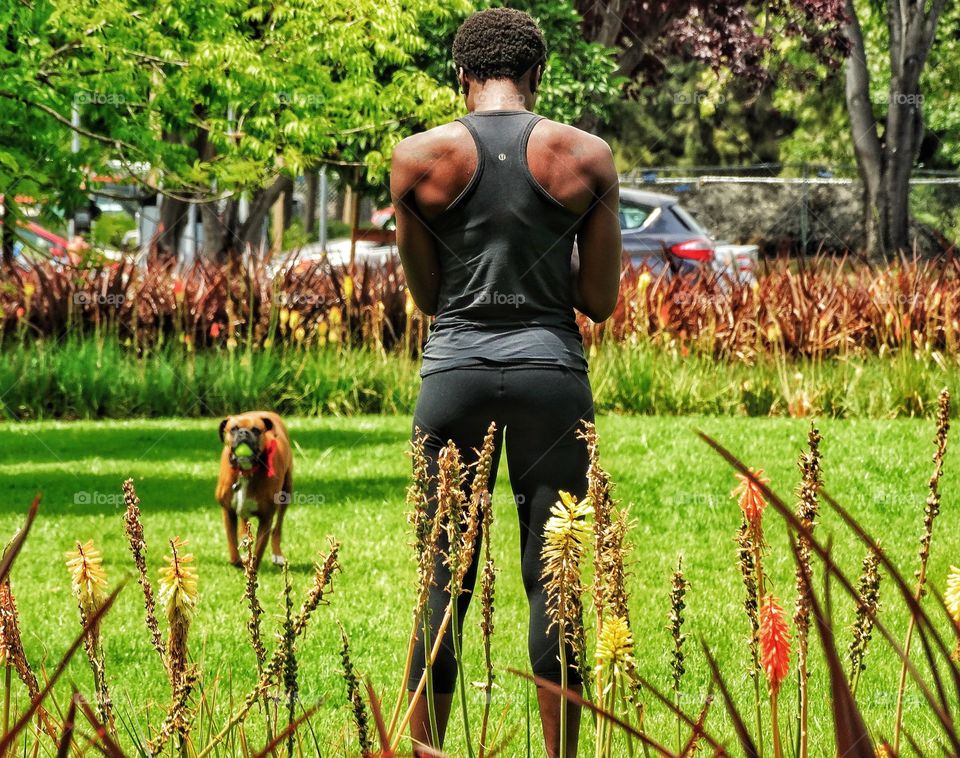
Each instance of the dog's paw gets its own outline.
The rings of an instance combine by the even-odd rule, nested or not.
[[[277,566],[285,566],[286,562],[285,556],[274,554],[272,556],[272,563]]]

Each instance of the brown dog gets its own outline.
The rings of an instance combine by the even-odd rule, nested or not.
[[[216,497],[223,509],[229,561],[236,566],[242,565],[238,547],[238,521],[241,537],[249,534],[249,518],[256,515],[258,522],[254,552],[255,567],[259,566],[272,530],[272,561],[276,566],[285,564],[280,545],[283,518],[292,496],[292,452],[285,424],[274,412],[254,411],[228,417],[220,423],[219,432],[223,446]]]

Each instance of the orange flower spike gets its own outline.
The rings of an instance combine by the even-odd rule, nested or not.
[[[760,634],[761,662],[773,693],[777,693],[782,682],[789,672],[790,654],[790,633],[783,614],[783,610],[774,595],[767,595],[761,605],[760,616]]]
[[[767,504],[760,487],[757,482],[768,485],[769,479],[763,477],[763,469],[758,469],[752,473],[756,481],[744,474],[738,473],[734,475],[741,483],[731,492],[732,496],[739,498],[739,504],[748,523],[752,526],[759,526],[763,512]]]

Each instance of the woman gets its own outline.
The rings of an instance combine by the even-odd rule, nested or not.
[[[489,422],[498,425],[492,477],[504,447],[521,529],[521,571],[530,609],[528,646],[534,674],[557,683],[561,680],[557,628],[548,628],[541,560],[543,528],[560,489],[582,498],[586,489],[587,453],[576,432],[593,416],[593,401],[574,308],[598,322],[607,319],[616,305],[621,262],[617,175],[609,147],[597,137],[532,114],[547,55],[542,34],[529,14],[499,7],[474,14],[458,29],[452,53],[469,115],[402,141],[393,152],[391,187],[396,214],[398,247],[409,289],[419,309],[437,317],[425,347],[414,427],[427,435],[426,450],[435,471],[440,448],[451,439],[466,457],[480,447]],[[457,675],[449,627],[432,673],[440,743],[448,718]],[[547,754],[559,755],[559,698],[541,687],[537,692]],[[445,587],[450,574],[439,563],[429,605],[435,634],[449,600]],[[415,744],[431,745],[425,698],[418,699],[410,726]],[[575,755],[580,710],[569,707],[568,755]],[[465,614],[476,576],[476,560],[465,578],[467,592],[460,596],[458,613]],[[424,669],[423,645],[419,644],[408,688],[415,690]],[[578,671],[571,667],[568,682],[579,687]],[[576,241],[579,264],[573,262]]]

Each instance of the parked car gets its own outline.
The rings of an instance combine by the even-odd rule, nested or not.
[[[629,188],[622,188],[620,194],[620,221],[625,261],[634,266],[646,265],[655,275],[665,271],[669,275],[696,271],[705,265],[736,280],[752,281],[757,256],[757,247],[753,245],[731,245],[716,242],[709,232],[673,196]]]
[[[748,282],[755,278],[758,248],[754,245],[734,245],[716,241],[706,229],[673,196],[628,188],[621,188],[619,217],[622,236],[624,263],[637,267],[646,264],[655,276],[665,271],[667,276],[699,270],[705,266],[734,280]],[[271,263],[271,270],[276,273],[292,266],[304,266],[323,258],[319,243],[311,243],[295,251],[286,251]],[[359,241],[355,244],[357,264],[382,267],[388,259],[396,256],[396,246]],[[340,266],[349,263],[350,239],[330,241],[327,246],[327,259],[330,264]],[[374,211],[372,219],[379,228],[391,228],[395,209],[391,206]]]

